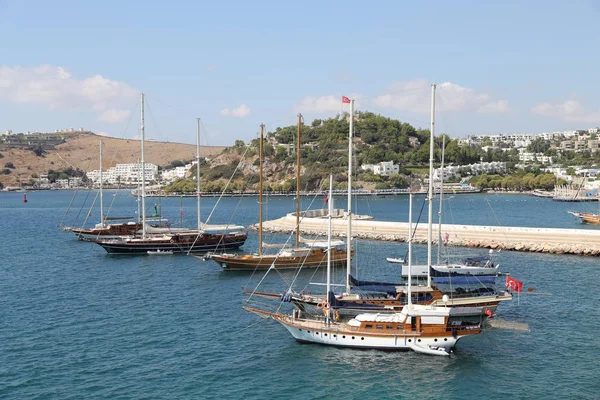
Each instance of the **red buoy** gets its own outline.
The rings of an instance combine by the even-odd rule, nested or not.
[[[24,197],[22,202],[25,203],[27,203],[28,199],[27,201],[26,194],[24,194]]]

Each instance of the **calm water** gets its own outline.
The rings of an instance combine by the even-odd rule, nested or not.
[[[108,256],[100,246],[75,241],[73,235],[57,230],[73,192],[28,193],[28,204],[21,203],[22,194],[0,192],[0,229],[3,233],[3,257],[0,263],[0,397],[20,399],[73,398],[237,398],[360,399],[364,398],[451,399],[478,398],[598,398],[600,392],[597,333],[600,320],[598,258],[503,252],[498,257],[503,268],[540,294],[520,296],[520,300],[501,305],[497,313],[502,320],[530,323],[530,333],[495,328],[461,341],[454,356],[447,358],[401,353],[349,350],[297,344],[282,326],[243,311],[241,286],[254,284],[261,278],[247,273],[222,273],[216,264],[184,256],[138,257]],[[559,203],[520,195],[458,195],[447,203],[444,220],[451,223],[582,228],[565,210],[591,210],[596,205]],[[360,277],[395,279],[399,267],[380,261],[404,253],[405,244],[360,242],[357,255]],[[407,197],[360,199],[356,212],[374,215],[377,219],[407,220]],[[256,222],[257,199],[224,199],[211,219],[216,223],[232,222],[246,224]],[[110,215],[132,215],[136,206],[135,198],[121,192],[116,198]],[[267,217],[276,218],[293,209],[293,198],[269,199]],[[175,224],[179,223],[180,199],[162,200],[163,213]],[[194,199],[184,199],[184,225],[193,225],[196,220]],[[278,274],[266,278],[266,286],[281,289],[292,275]],[[72,223],[86,194],[79,194],[65,223]],[[216,199],[203,199],[203,215],[208,215]],[[245,248],[251,252],[257,241],[253,232]],[[425,259],[424,246],[416,248],[417,258]],[[313,208],[322,207],[321,199],[316,199]],[[110,193],[105,202],[107,209],[113,197]],[[95,210],[89,223],[99,220]],[[469,249],[454,249],[461,254]]]

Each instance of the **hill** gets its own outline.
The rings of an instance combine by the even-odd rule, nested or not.
[[[39,156],[30,148],[0,144],[0,152],[3,156],[0,160],[0,166],[5,166],[10,163],[14,166],[9,175],[0,175],[0,183],[5,186],[18,186],[20,182],[27,182],[35,175],[45,174],[50,170],[61,170],[69,167],[86,171],[99,169],[99,140],[102,139],[103,145],[103,167],[106,169],[120,163],[135,163],[140,157],[140,140],[121,139],[96,135],[92,133],[81,133],[69,138],[63,143],[46,150],[44,154]],[[151,141],[146,141],[145,146],[145,160],[163,167],[176,160],[191,160],[196,158],[196,145],[188,144]],[[222,152],[226,147],[221,146],[201,146],[201,157],[214,157]]]

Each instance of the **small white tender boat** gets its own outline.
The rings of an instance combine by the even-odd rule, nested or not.
[[[174,251],[170,250],[163,250],[157,249],[159,250],[149,250],[148,249],[147,254],[152,255],[172,255]]]
[[[404,264],[405,262],[406,261],[402,258],[395,258],[389,257],[385,259],[390,263],[395,263]]]

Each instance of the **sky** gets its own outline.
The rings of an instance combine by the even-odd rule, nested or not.
[[[261,122],[270,131],[296,123],[297,113],[302,113],[305,122],[335,116],[342,111],[341,95],[355,98],[357,110],[369,111],[428,129],[430,122],[431,84],[436,83],[436,132],[462,138],[470,134],[535,133],[600,127],[599,69],[600,65],[600,0],[554,1],[430,1],[426,2],[305,0],[301,2],[271,1],[72,1],[0,0],[0,130],[49,132],[72,127],[120,138],[139,137],[139,93],[146,93],[146,136],[157,140],[195,144],[197,118],[201,118],[202,145],[231,145],[237,140],[248,141],[256,137]]]

